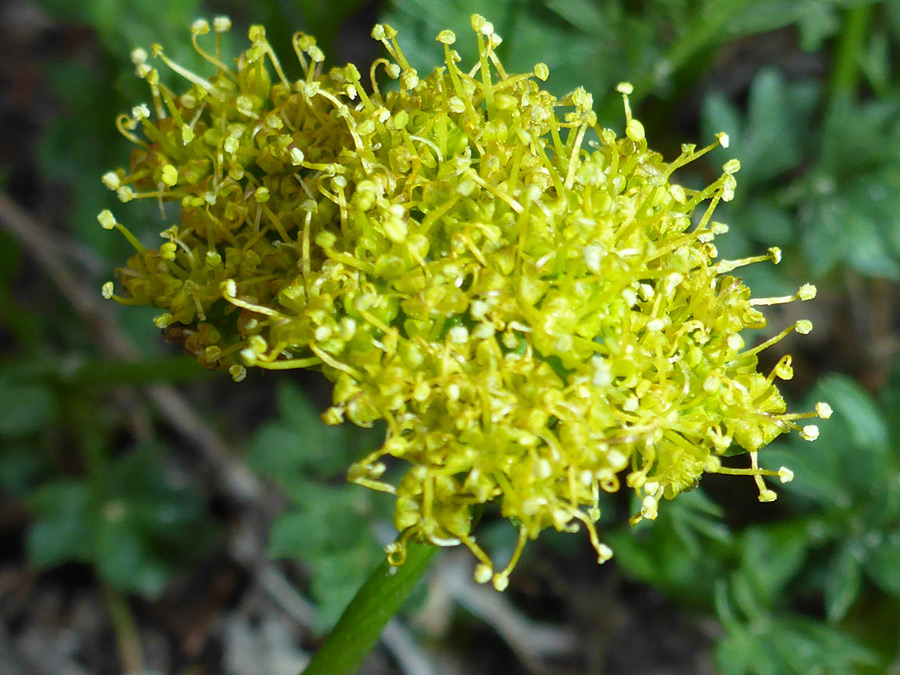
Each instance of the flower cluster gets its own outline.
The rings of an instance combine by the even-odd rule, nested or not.
[[[753,475],[763,502],[776,498],[760,476],[792,477],[788,468],[772,473],[758,468],[757,450],[792,428],[811,441],[818,430],[797,420],[831,414],[825,403],[809,414],[788,413],[774,381],[792,376],[788,355],[768,375],[757,372],[757,355],[792,331],[807,333],[812,324],[800,320],[772,339],[748,348],[741,331],[766,325],[758,306],[811,298],[816,288],[806,284],[792,297],[755,299],[733,270],[745,264],[781,258],[777,248],[750,260],[718,260],[714,239],[728,227],[711,219],[717,204],[733,197],[739,163],[728,160],[719,179],[700,191],[671,182],[674,171],[718,146],[728,147],[725,133],[707,148],[686,145],[672,163],[648,148],[643,127],[629,109],[630,84],[620,84],[626,115],[625,137],[598,126],[590,94],[580,88],[559,100],[540,87],[549,70],[539,63],[530,74],[508,74],[494,52],[501,41],[488,20],[471,18],[480,49],[472,68],[462,70],[451,30],[438,34],[446,64],[423,78],[407,62],[390,26],[377,25],[372,32],[392,57],[372,63],[368,89],[354,65],[323,71],[324,56],[312,37],[299,33],[292,40],[304,77],[290,81],[259,25],[249,29],[250,46],[230,68],[222,60],[220,39],[231,23],[221,16],[214,21],[215,50],[204,50],[200,38],[212,28],[202,19],[192,26],[193,45],[217,70],[208,80],[171,61],[157,44],[151,54],[191,83],[183,95],[166,88],[143,49],[132,53],[137,72],[148,84],[153,100],[119,119],[120,129],[135,145],[129,169],[107,173],[102,180],[124,202],[144,197],[180,205],[180,221],[164,231],[158,249],[146,249],[108,210],[100,214],[101,225],[127,235],[137,252],[117,274],[127,296],[116,297],[109,281],[103,295],[162,309],[155,323],[180,337],[188,351],[208,367],[227,367],[237,381],[250,365],[269,369],[318,368],[334,383],[333,405],[324,415],[326,423],[387,421],[384,445],[349,468],[350,481],[396,495],[397,541],[388,547],[389,562],[401,564],[410,538],[444,546],[463,543],[477,556],[476,579],[503,589],[526,541],[548,528],[587,531],[601,563],[612,555],[595,530],[600,492],[617,492],[622,481],[641,498],[637,518],[655,519],[659,502],[694,486],[705,471]],[[507,567],[498,573],[473,536],[473,511],[492,503],[519,528],[519,545]],[[750,453],[750,468],[724,468],[719,457],[735,444]],[[396,482],[387,481],[386,457],[400,458],[407,468]],[[380,74],[396,81],[389,92],[379,89]]]

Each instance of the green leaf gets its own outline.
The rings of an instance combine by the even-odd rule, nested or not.
[[[271,527],[269,533],[269,541],[267,549],[267,556],[274,559],[293,558],[300,560],[308,559],[311,551],[315,556],[318,552],[311,542],[308,532],[310,521],[310,515],[303,511],[289,511],[278,516]]]
[[[5,441],[4,446],[0,451],[0,492],[10,498],[17,501],[24,500],[47,469],[44,457],[35,448],[23,441]]]
[[[134,386],[143,384],[164,382],[171,385],[186,382],[195,382],[209,379],[215,376],[213,372],[205,368],[195,360],[185,355],[166,357],[153,357],[135,361],[115,361],[95,359],[86,359],[73,368],[70,357],[67,365],[71,371],[64,376],[64,381],[82,386],[97,386],[123,384]]]
[[[754,664],[758,664],[759,658],[757,646],[750,632],[742,629],[730,630],[727,636],[718,640],[715,646],[714,652],[716,664],[716,672],[720,675],[749,675]]]
[[[288,485],[287,494],[297,508],[280,516],[274,525],[270,537],[270,555],[291,557],[308,560],[324,554],[343,550],[363,539],[371,541],[367,519],[370,495],[360,489],[347,485],[337,487],[322,485],[312,482],[297,480]]]
[[[326,52],[330,52],[341,28],[348,19],[364,5],[365,0],[344,0],[339,3],[326,3],[319,0],[297,0],[297,4],[302,13],[309,32],[315,36],[319,44]]]
[[[877,658],[871,651],[859,643],[857,639],[848,633],[820,622],[794,615],[789,615],[772,622],[770,635],[764,636],[771,640],[781,661],[779,673],[805,673],[822,672],[845,673],[858,672],[858,666],[877,664]]]
[[[868,560],[866,564],[866,572],[879,587],[896,597],[900,597],[900,537],[893,531],[885,534],[879,544],[869,550]]]
[[[888,428],[880,410],[869,394],[854,380],[846,376],[835,374],[821,378],[816,388],[816,396],[830,404],[834,411],[834,417],[845,422],[850,436],[839,440],[844,444],[848,442],[858,451],[868,451],[883,452],[888,443]],[[823,431],[828,432],[827,427]]]
[[[782,675],[788,673],[858,673],[865,666],[874,666],[880,662],[876,655],[853,636],[837,627],[794,614],[766,615],[748,624],[734,625],[734,620],[724,622],[727,629],[726,637],[719,640],[715,648],[715,659],[717,670],[721,675]]]
[[[831,562],[825,583],[825,601],[828,620],[833,623],[842,620],[859,595],[862,582],[862,569],[859,557],[858,544],[851,540],[843,543]]]
[[[837,32],[841,25],[832,3],[814,2],[805,2],[803,12],[798,21],[798,26],[800,34],[800,44],[804,51],[809,52],[819,51],[826,40]]]
[[[280,385],[277,391],[277,407],[280,415],[287,425],[299,431],[308,431],[312,427],[323,426],[320,413],[303,390],[295,383],[285,379]]]
[[[843,222],[843,238],[845,242],[852,242],[849,246],[845,246],[847,261],[851,268],[866,276],[874,278],[900,279],[900,265],[895,256],[890,254],[885,246],[885,240],[877,224],[856,208],[852,208],[845,211]]]
[[[729,135],[729,149],[733,146],[740,147],[742,138],[743,124],[739,110],[731,101],[720,92],[714,90],[703,100],[701,112],[702,136],[708,138],[713,138],[715,133],[724,132]]]
[[[617,564],[631,577],[650,583],[687,602],[695,603],[712,592],[712,582],[724,573],[727,562],[727,551],[732,547],[732,535],[719,519],[719,507],[704,494],[701,489],[696,489],[662,505],[658,519],[650,525],[616,529],[604,537],[614,551]]]
[[[830,420],[820,422],[821,429],[820,436],[813,445],[792,436],[790,450],[776,446],[765,450],[761,455],[764,466],[775,469],[783,465],[792,469],[796,478],[781,489],[815,501],[827,512],[842,520],[849,517],[848,509],[856,503],[871,503],[876,494],[885,494],[874,489],[878,481],[873,482],[873,476],[886,476],[896,471],[889,452],[887,423],[877,405],[868,394],[851,378],[841,375],[828,375],[820,380],[806,406],[811,409],[817,401],[825,401],[835,410]]]
[[[742,119],[736,107],[720,93],[714,92],[707,96],[702,106],[702,127],[704,136],[711,137],[715,132],[725,131],[730,137],[729,154],[740,159],[741,171],[737,178],[740,188],[736,194],[737,201],[753,193],[753,186],[773,180],[800,164],[808,138],[808,127],[818,96],[818,87],[802,81],[788,84],[780,71],[774,68],[764,68],[754,78],[749,89],[746,119]]]
[[[328,478],[343,470],[354,458],[357,445],[353,442],[354,432],[346,426],[328,426],[321,419],[319,412],[301,389],[292,383],[284,381],[278,391],[278,408],[281,421],[264,425],[255,436],[251,444],[247,459],[250,467],[262,474],[280,479],[283,484],[291,481],[293,476],[302,474]]]
[[[788,245],[793,243],[794,233],[794,227],[792,218],[786,211],[770,202],[759,200],[754,200],[732,218],[733,226],[748,230],[757,241],[764,241],[772,245]]]
[[[162,591],[169,577],[178,565],[202,553],[213,540],[214,531],[206,516],[205,502],[190,487],[174,485],[155,457],[155,448],[146,447],[125,454],[84,479],[55,481],[39,488],[27,502],[36,517],[28,536],[29,557],[38,567],[48,567],[75,560],[93,564],[99,576],[116,589],[156,596]]]
[[[761,0],[756,2],[742,3],[719,0],[713,4],[727,7],[731,4],[734,8],[728,22],[728,30],[732,39],[741,35],[747,35],[770,31],[794,23],[803,18],[807,10],[808,2],[793,0]],[[818,6],[828,4],[827,2],[812,2]]]
[[[848,97],[838,97],[832,101],[821,130],[820,160],[816,169],[835,178],[839,186],[846,180],[853,181],[865,172],[875,169],[884,164],[896,165],[897,159],[892,150],[900,134],[900,120],[897,115],[900,102],[896,99],[875,99],[859,105]]]
[[[536,62],[545,62],[551,74],[543,86],[555,95],[561,96],[581,86],[599,97],[608,97],[613,91],[616,81],[630,77],[632,59],[620,52],[628,45],[621,35],[606,33],[610,37],[574,30],[569,21],[560,21],[556,12],[542,11],[536,4],[523,11],[511,11],[503,25],[501,34],[505,41],[501,55],[508,72],[531,72]],[[617,69],[601,66],[616,57],[622,65]],[[621,125],[621,107],[613,121]],[[630,36],[632,45],[641,41],[637,36]],[[596,64],[589,68],[585,64]]]
[[[305,458],[300,450],[305,444],[305,437],[293,429],[277,423],[271,423],[263,426],[258,430],[250,444],[246,460],[249,466],[255,471],[263,475],[277,478],[300,472],[305,464]]]
[[[800,212],[800,219],[804,226],[802,237],[802,251],[804,260],[815,278],[822,278],[845,257],[848,247],[845,232],[846,204],[837,200],[820,200],[813,202]]]
[[[742,560],[739,575],[746,578],[750,583],[756,598],[763,607],[772,608],[780,601],[789,582],[798,574],[804,563],[808,550],[808,544],[804,523],[800,521],[774,524],[767,527],[754,526],[747,529],[741,537]]]
[[[896,358],[892,366],[888,380],[881,392],[881,408],[885,414],[885,421],[888,427],[893,445],[896,446],[900,445],[900,358]]]
[[[605,13],[602,5],[586,0],[545,0],[544,5],[550,10],[568,21],[572,27],[584,32],[590,32],[608,39],[614,39],[608,8]]]
[[[126,511],[127,505],[115,503],[108,504],[98,529],[97,546],[95,553],[96,568],[100,576],[108,583],[119,590],[139,592],[150,597],[156,597],[162,592],[168,580],[171,570],[153,557],[140,533]]]
[[[779,70],[767,68],[760,71],[751,84],[748,103],[747,130],[741,146],[732,150],[741,158],[742,178],[756,182],[762,182],[776,177],[799,162],[802,150],[801,144],[794,133],[797,129],[790,116],[796,113],[789,109],[787,87],[783,76]]]
[[[35,382],[20,381],[7,377],[0,377],[0,408],[3,412],[0,416],[0,437],[5,436],[9,437],[22,436],[40,431],[53,423],[57,415],[57,401],[52,391],[45,385]]]
[[[40,4],[56,14],[87,23],[97,31],[106,48],[112,51],[126,54],[133,48],[140,45],[147,46],[154,42],[164,44],[168,52],[174,52],[176,61],[180,55],[175,43],[184,43],[190,24],[198,15],[200,8],[200,0],[169,0],[165,3],[156,3],[149,0],[95,0],[83,3],[72,3],[65,0],[40,0]]]
[[[886,30],[875,28],[865,53],[859,61],[859,65],[875,92],[883,97],[888,95],[891,84],[892,61],[890,52],[891,46]]]
[[[312,570],[310,585],[312,594],[316,601],[319,610],[316,619],[316,624],[319,629],[324,631],[333,627],[367,577],[378,564],[383,561],[384,554],[381,548],[376,546],[357,546],[346,550],[334,553],[311,566]]]
[[[29,558],[34,565],[41,568],[52,567],[71,560],[87,560],[93,551],[97,528],[96,501],[88,485],[82,482],[73,480],[60,480],[47,484],[35,491],[28,501],[28,505],[37,518],[28,533],[27,546]]]

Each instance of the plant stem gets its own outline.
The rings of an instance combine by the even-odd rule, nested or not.
[[[107,604],[107,608],[116,637],[121,661],[122,671],[126,673],[142,673],[145,669],[141,646],[137,627],[126,598],[104,583],[103,592]]]
[[[375,570],[350,603],[322,647],[301,675],[354,675],[378,639],[386,625],[412,591],[437,550],[434,546],[409,543],[406,562],[401,566],[394,568],[384,562]]]

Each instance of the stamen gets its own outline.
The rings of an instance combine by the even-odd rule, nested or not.
[[[804,320],[800,320],[786,328],[777,335],[752,348],[743,353],[749,355],[756,354],[779,342],[796,330],[798,333],[805,334],[811,331],[812,326],[811,322]]]
[[[508,578],[518,561],[521,555],[527,541],[527,534],[524,526],[519,526],[519,534],[516,546],[512,556],[506,567],[500,573],[493,575],[493,585],[496,590],[501,592],[507,588],[509,583]]]
[[[201,78],[189,70],[181,66],[167,57],[164,52],[162,46],[157,43],[151,46],[154,57],[159,58],[172,70],[194,84],[195,84],[218,98],[222,98],[222,93],[219,89],[209,82]]]
[[[142,254],[147,253],[147,249],[140,242],[130,231],[129,229],[117,222],[113,214],[107,208],[99,213],[97,217],[100,224],[104,229],[110,230],[115,229],[120,232],[137,252]]]
[[[763,255],[734,260],[721,260],[712,267],[717,274],[723,274],[728,273],[737,268],[752,264],[771,260],[775,265],[781,262],[781,250],[777,247],[771,247],[769,251],[768,255]]]
[[[236,306],[261,314],[278,318],[288,318],[276,310],[253,303],[242,300],[237,297],[237,285],[234,279],[227,279],[221,283],[220,288],[223,297],[230,303]]]
[[[816,297],[817,288],[811,284],[803,284],[795,295],[787,296],[782,296],[766,298],[753,298],[748,302],[752,306],[765,306],[789,303],[797,300],[804,301],[810,300]]]

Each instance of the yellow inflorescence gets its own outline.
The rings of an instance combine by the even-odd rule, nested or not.
[[[766,325],[757,306],[812,298],[816,289],[806,284],[792,297],[755,299],[733,270],[748,263],[781,259],[779,250],[747,260],[717,260],[714,238],[728,229],[711,218],[716,205],[733,197],[739,163],[728,161],[719,180],[698,192],[671,182],[673,171],[720,145],[727,146],[727,135],[702,150],[688,144],[672,163],[648,149],[643,126],[630,114],[628,84],[619,85],[627,113],[625,138],[598,126],[590,95],[581,88],[558,100],[539,86],[549,73],[543,63],[527,74],[508,74],[494,53],[501,40],[483,17],[474,16],[479,55],[470,71],[460,69],[452,31],[440,33],[446,64],[422,79],[407,62],[389,25],[377,25],[372,33],[392,56],[372,64],[368,91],[354,65],[323,71],[323,53],[307,34],[292,40],[305,77],[289,81],[260,26],[250,28],[251,45],[230,69],[222,61],[219,39],[231,22],[214,20],[215,49],[205,52],[197,38],[211,30],[204,20],[192,26],[195,48],[217,68],[207,80],[170,61],[158,44],[151,53],[192,83],[180,96],[165,87],[142,49],[133,53],[137,74],[148,82],[153,100],[119,119],[121,131],[136,144],[129,171],[109,172],[102,180],[124,202],[140,197],[180,203],[180,222],[166,229],[159,249],[146,249],[106,210],[100,224],[129,236],[137,252],[118,273],[128,302],[161,308],[156,324],[181,336],[188,351],[208,367],[225,366],[240,381],[248,368],[319,368],[334,384],[333,405],[323,417],[334,425],[346,419],[364,427],[386,419],[387,435],[382,447],[349,468],[350,481],[396,495],[397,541],[387,548],[390,562],[401,564],[410,538],[442,545],[466,544],[479,560],[475,578],[503,589],[525,543],[549,527],[565,531],[586,529],[602,563],[612,554],[595,533],[600,491],[616,492],[622,481],[640,497],[640,518],[656,518],[659,501],[695,486],[704,471],[754,475],[764,502],[775,498],[760,476],[793,474],[759,470],[756,451],[790,428],[812,440],[816,426],[798,426],[799,417],[826,416],[824,404],[810,414],[789,414],[774,381],[791,377],[790,357],[785,356],[768,376],[757,372],[757,354],[792,331],[809,332],[804,320],[757,347],[746,347],[741,331]],[[473,510],[491,502],[520,529],[519,545],[509,565],[498,573],[473,536]],[[750,453],[751,468],[722,468],[719,457],[735,443]],[[387,455],[409,465],[396,484],[385,481]],[[381,73],[397,81],[396,91],[379,91]]]

